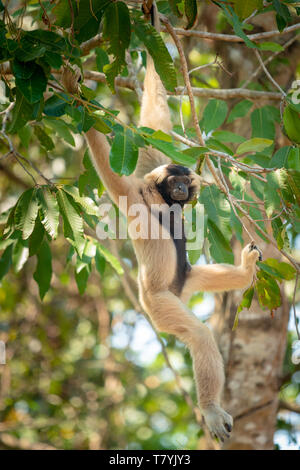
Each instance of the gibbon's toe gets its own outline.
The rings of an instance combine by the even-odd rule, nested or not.
[[[232,417],[219,406],[217,405],[211,405],[203,411],[205,422],[208,427],[211,434],[217,437],[223,443],[226,438],[230,438],[230,433],[232,429],[233,425],[233,421]]]

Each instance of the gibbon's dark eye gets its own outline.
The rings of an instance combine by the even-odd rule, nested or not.
[[[189,177],[185,176],[183,180],[184,184],[189,185],[191,184],[191,181]]]
[[[176,182],[176,176],[172,175],[174,176],[169,176],[168,179],[168,183],[170,186],[174,186]]]

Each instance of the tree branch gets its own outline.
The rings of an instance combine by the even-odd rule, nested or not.
[[[244,42],[242,38],[236,35],[225,34],[194,30],[187,30],[180,28],[174,28],[175,33],[180,36],[191,37],[195,37],[200,39],[217,40],[224,42],[242,43]],[[282,31],[274,30],[266,32],[251,34],[247,36],[250,40],[254,42],[267,39],[274,37],[281,36],[300,29],[300,23],[297,23],[288,27]],[[85,42],[81,46],[81,55],[83,56],[88,55],[91,50],[96,47],[103,43],[103,39],[100,33],[93,38]],[[162,28],[162,32],[167,32],[167,28],[166,27]]]
[[[279,401],[278,410],[287,410],[291,412],[294,412],[300,414],[300,406],[296,404],[287,402],[288,401],[281,400]]]
[[[232,99],[239,98],[254,100],[271,100],[280,101],[282,98],[282,94],[275,92],[270,92],[251,90],[241,88],[229,89],[213,89],[192,87],[192,92],[194,96],[206,98]],[[115,82],[116,86],[127,88],[135,92],[135,80],[129,77],[116,77]],[[97,82],[106,83],[106,77],[104,73],[92,71],[84,71],[84,78],[96,81]],[[175,88],[175,92],[167,92],[168,95],[172,96],[189,95],[185,87],[179,86]],[[58,74],[56,70],[54,74]]]
[[[223,34],[219,33],[214,33],[202,31],[192,30],[186,30],[179,28],[175,28],[176,34],[180,36],[192,37],[203,38],[201,39],[219,40],[225,42],[229,42],[242,43],[244,42],[242,38],[236,35]],[[270,38],[284,35],[297,30],[300,29],[300,23],[298,23],[288,27],[282,31],[275,30],[247,35],[247,36],[251,41],[255,42],[260,40],[264,40]],[[166,27],[161,30],[166,32],[167,28]]]

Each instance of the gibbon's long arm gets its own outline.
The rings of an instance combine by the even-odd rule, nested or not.
[[[85,135],[90,151],[93,163],[105,187],[114,203],[119,204],[119,196],[128,196],[128,203],[136,202],[137,196],[137,183],[133,184],[136,179],[134,176],[121,176],[115,173],[111,168],[109,160],[110,146],[105,136],[101,133],[93,128],[89,129]]]

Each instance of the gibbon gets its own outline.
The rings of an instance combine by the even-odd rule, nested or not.
[[[233,424],[233,418],[221,408],[220,403],[224,380],[223,361],[211,331],[185,305],[193,293],[197,291],[219,292],[246,288],[252,283],[255,272],[256,262],[261,256],[260,250],[251,242],[242,251],[240,265],[215,264],[192,266],[187,262],[185,233],[180,239],[173,238],[175,219],[171,219],[171,226],[161,230],[169,230],[170,238],[161,237],[157,239],[133,237],[132,241],[139,268],[138,281],[140,302],[158,331],[174,335],[188,347],[193,360],[193,367],[199,406],[210,432],[222,441],[230,436]],[[129,176],[120,176],[112,171],[109,161],[110,146],[105,136],[92,127],[85,135],[90,151],[93,163],[112,201],[118,205],[120,196],[127,196],[127,218],[131,221],[130,208],[133,204],[141,204],[146,210],[146,224],[150,224],[156,216],[151,211],[151,205],[157,204],[169,207],[174,204],[178,204],[181,212],[185,203],[192,200],[199,190],[199,176],[189,168],[174,164],[164,154],[150,147],[141,149],[135,172]],[[165,89],[155,69],[152,58],[148,55],[139,125],[168,133],[172,127]],[[66,72],[63,82],[67,90],[73,91],[78,76]],[[161,225],[161,213],[157,217]]]

